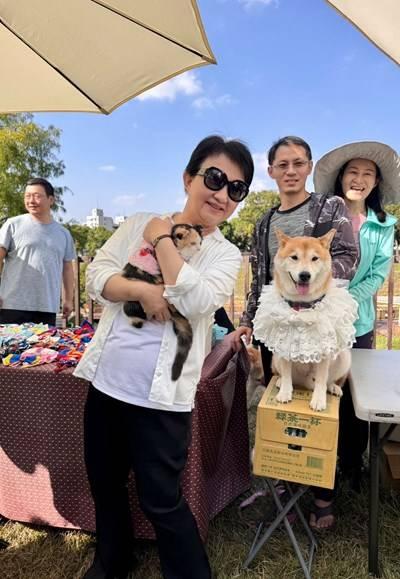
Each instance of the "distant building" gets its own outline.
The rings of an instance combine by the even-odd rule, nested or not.
[[[86,217],[86,226],[91,227],[89,228],[103,227],[111,231],[112,231],[114,227],[114,223],[112,218],[104,215],[104,211],[98,208],[94,208],[89,216]]]
[[[114,221],[114,225],[117,227],[127,220],[127,217],[122,215],[120,216],[116,216]]]

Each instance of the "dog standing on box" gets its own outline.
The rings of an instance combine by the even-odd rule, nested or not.
[[[289,237],[279,230],[275,231],[280,245],[274,260],[274,283],[264,287],[254,321],[254,337],[273,352],[272,366],[274,373],[279,375],[278,383],[280,390],[276,400],[285,404],[292,399],[293,385],[301,386],[314,390],[309,407],[319,412],[326,408],[326,391],[342,396],[341,386],[349,373],[351,362],[350,350],[355,339],[354,323],[357,318],[357,304],[346,289],[334,285],[332,278],[332,261],[329,250],[331,242],[336,232],[332,229],[321,238],[305,237]]]

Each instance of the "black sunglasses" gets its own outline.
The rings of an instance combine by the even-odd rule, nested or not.
[[[218,191],[227,185],[229,198],[235,202],[243,201],[249,192],[249,186],[244,181],[240,180],[229,181],[226,174],[216,167],[210,167],[198,172],[197,175],[204,177],[204,183],[207,188],[214,191]]]

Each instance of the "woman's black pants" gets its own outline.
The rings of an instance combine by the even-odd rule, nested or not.
[[[211,575],[208,559],[194,518],[182,494],[180,486],[181,476],[186,462],[191,430],[191,413],[149,409],[122,402],[110,397],[90,386],[84,415],[84,447],[86,468],[95,506],[96,520],[96,551],[93,569],[99,572],[88,576],[103,578],[126,577],[134,559],[132,521],[129,507],[127,483],[130,469],[134,470],[138,498],[141,508],[153,525],[156,535],[163,577],[167,579],[209,579]]]

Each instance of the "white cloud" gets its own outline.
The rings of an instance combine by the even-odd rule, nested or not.
[[[215,99],[217,106],[223,106],[233,104],[236,102],[232,97],[230,94],[223,94]]]
[[[99,170],[105,172],[113,172],[116,170],[116,166],[111,164],[107,164],[109,165],[103,165],[98,167]]]
[[[252,155],[255,168],[255,173],[262,172],[265,174],[267,170],[267,165],[268,163],[266,150],[265,152],[261,152],[253,153]]]
[[[262,152],[257,152],[252,154],[254,165],[254,177],[251,186],[251,191],[276,190],[276,184],[268,175],[267,170],[268,164],[266,151]]]
[[[234,100],[230,94],[226,93],[217,97],[213,99],[209,97],[205,96],[201,96],[197,98],[192,102],[192,106],[198,110],[213,109],[220,107],[227,106],[233,104],[238,101]]]
[[[114,204],[122,207],[126,207],[128,208],[136,205],[138,201],[146,197],[145,196],[142,192],[141,194],[132,194],[134,195],[124,194],[120,195],[113,198],[113,202]]]
[[[279,4],[279,0],[238,0],[240,4],[244,6],[246,9],[250,9],[254,7],[255,6],[266,6],[273,5],[278,6]]]
[[[212,100],[208,97],[202,96],[203,97],[199,97],[192,102],[193,107],[199,110],[210,109],[214,108],[214,105]]]
[[[149,99],[174,101],[179,94],[183,94],[185,96],[193,96],[202,93],[203,89],[201,81],[198,79],[193,71],[188,71],[161,84],[135,97],[140,100],[151,100]]]

